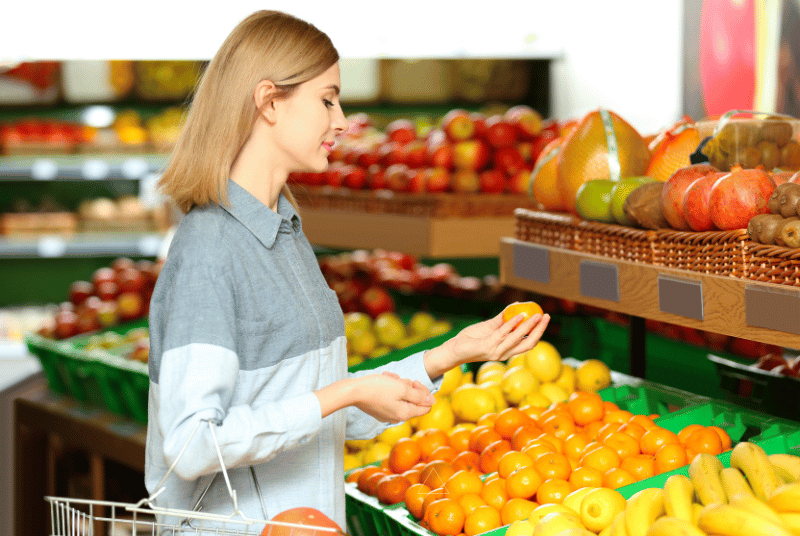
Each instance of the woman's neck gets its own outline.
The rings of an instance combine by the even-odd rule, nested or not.
[[[288,173],[277,169],[274,164],[277,160],[271,157],[263,148],[268,146],[264,141],[259,142],[256,136],[251,135],[236,158],[231,168],[230,178],[276,213],[280,193],[288,178]]]

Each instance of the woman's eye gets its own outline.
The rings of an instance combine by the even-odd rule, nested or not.
[[[326,99],[323,99],[323,102],[326,107],[333,107],[333,103],[330,101]]]

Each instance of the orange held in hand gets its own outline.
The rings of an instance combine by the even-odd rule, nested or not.
[[[503,322],[507,322],[519,314],[523,315],[523,321],[537,314],[543,314],[543,310],[537,303],[530,301],[526,302],[518,302],[508,305],[503,311]]]

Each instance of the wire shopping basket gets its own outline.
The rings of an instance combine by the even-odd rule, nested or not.
[[[297,535],[308,534],[309,530],[327,532],[347,536],[335,528],[268,520],[262,493],[252,466],[251,473],[262,507],[263,519],[248,518],[239,509],[236,490],[232,489],[219,445],[214,430],[215,423],[210,420],[201,420],[196,425],[183,448],[151,495],[134,504],[97,500],[64,498],[46,496],[45,500],[49,502],[51,515],[51,536],[185,536],[192,535],[235,536],[259,536],[265,526],[280,526],[297,529]],[[162,486],[180,459],[198,428],[204,422],[208,423],[221,467],[221,473],[216,474],[195,503],[193,510],[182,510],[157,506],[154,501],[166,488]],[[219,475],[223,475],[233,506],[233,512],[228,515],[202,512],[202,500]],[[177,522],[170,522],[165,519],[177,519]]]

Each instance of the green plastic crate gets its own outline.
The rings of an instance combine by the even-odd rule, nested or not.
[[[638,384],[613,386],[602,390],[598,393],[604,401],[613,402],[622,409],[638,415],[647,415],[656,414],[664,416],[684,408],[707,403],[709,399],[692,393],[650,382],[643,381]]]

